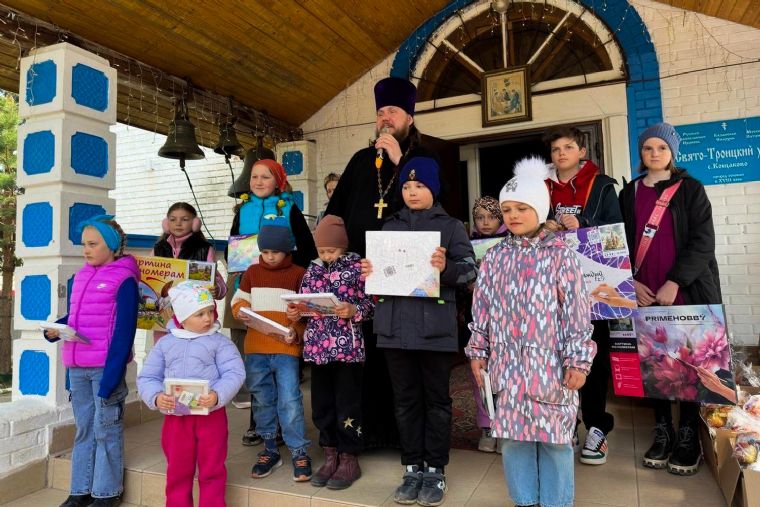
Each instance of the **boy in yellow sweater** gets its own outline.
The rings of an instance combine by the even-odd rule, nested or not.
[[[304,411],[299,383],[299,359],[302,351],[300,342],[297,338],[303,331],[302,326],[294,329],[293,340],[289,343],[248,328],[244,345],[247,386],[253,397],[252,408],[256,425],[256,432],[264,439],[265,449],[258,454],[258,459],[252,468],[251,477],[262,478],[270,474],[283,463],[276,442],[276,433],[279,422],[285,443],[291,452],[293,467],[293,480],[298,482],[309,481],[312,475],[311,460],[307,453],[309,442],[305,437]],[[239,309],[246,307],[285,326],[293,326],[286,315],[287,306],[280,296],[284,294],[294,294],[298,292],[305,269],[292,263],[293,235],[285,220],[278,218],[266,220],[262,225],[258,237],[258,245],[261,252],[259,263],[249,267],[244,274],[239,287],[232,300],[233,317],[246,322]]]

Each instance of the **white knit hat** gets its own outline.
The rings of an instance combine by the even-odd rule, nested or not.
[[[204,308],[215,305],[214,298],[208,288],[189,281],[185,281],[170,289],[169,295],[176,320],[181,323],[195,313]]]
[[[503,187],[499,196],[499,202],[510,201],[522,202],[532,207],[537,213],[539,224],[543,224],[547,219],[550,208],[550,194],[545,181],[549,176],[549,171],[544,160],[538,157],[531,157],[520,160],[515,164],[514,175]]]

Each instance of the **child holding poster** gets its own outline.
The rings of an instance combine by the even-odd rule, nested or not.
[[[216,263],[215,250],[209,241],[205,237],[201,231],[202,223],[195,208],[187,202],[176,202],[168,208],[166,216],[161,223],[163,233],[154,245],[151,256]],[[213,289],[214,299],[223,299],[228,291],[223,277],[216,271]],[[168,291],[172,284],[168,283],[161,294],[163,301],[168,301]],[[161,331],[154,331],[154,343],[167,333]]]
[[[546,181],[550,191],[551,208],[547,226],[553,230],[574,230],[582,228],[623,222],[614,186],[617,182],[612,178],[603,174],[593,161],[586,159],[585,137],[579,129],[565,126],[552,130],[543,139],[550,149],[551,157],[550,174]],[[598,320],[593,322],[594,330],[592,337],[597,346],[597,352],[588,377],[580,392],[581,415],[587,432],[582,450],[576,428],[573,439],[574,450],[580,450],[580,463],[592,465],[605,464],[608,450],[607,436],[614,426],[614,416],[605,410],[611,372],[609,348],[609,329],[606,321]]]
[[[181,507],[193,507],[193,481],[197,465],[201,505],[224,505],[225,488],[227,473],[225,465],[228,443],[228,424],[225,406],[237,392],[246,377],[243,362],[237,349],[228,338],[219,332],[220,325],[216,318],[216,305],[209,289],[189,282],[183,282],[169,290],[176,325],[151,350],[137,378],[137,388],[142,399],[150,409],[158,409],[165,413],[161,436],[161,445],[167,458],[166,487],[166,505]],[[190,381],[197,380],[207,381],[208,394],[193,396],[185,390],[179,398],[165,392],[166,379]],[[208,415],[183,414],[182,405],[190,405],[182,396],[186,395],[199,407],[208,408]]]
[[[631,258],[634,262],[634,278],[638,306],[663,305],[721,304],[721,290],[715,251],[715,239],[710,202],[702,184],[682,169],[675,166],[681,139],[671,124],[659,123],[648,128],[639,136],[638,146],[641,162],[638,172],[643,173],[624,187],[619,196]],[[644,465],[651,468],[667,468],[669,472],[679,475],[691,475],[697,472],[701,456],[700,442],[697,433],[699,417],[697,402],[680,402],[679,430],[676,436],[672,423],[671,404],[669,400],[653,400],[656,424],[654,442],[645,454],[643,460]]]
[[[458,345],[455,298],[455,290],[472,282],[477,275],[473,250],[461,221],[449,216],[437,201],[440,189],[439,166],[434,158],[414,157],[405,163],[399,174],[399,181],[405,206],[386,220],[382,231],[440,231],[441,244],[432,254],[431,265],[440,272],[440,297],[381,296],[376,306],[374,324],[378,348],[384,348],[394,394],[394,405],[402,449],[401,461],[405,469],[402,483],[393,494],[397,503],[429,506],[442,504],[447,487],[444,469],[449,460],[452,408],[449,386],[451,367]],[[362,259],[362,272],[366,277],[373,271],[370,259]]]
[[[287,177],[287,173],[281,164],[272,159],[266,158],[254,161],[250,171],[249,192],[240,196],[242,202],[233,207],[234,216],[229,236],[258,234],[266,218],[280,217],[287,222],[295,246],[292,256],[293,264],[305,268],[318,256],[311,231],[301,211],[295,203]],[[240,284],[242,273],[231,274],[228,278],[229,291],[225,305],[225,326],[230,328],[232,338],[241,351],[247,329],[241,323],[232,319],[231,301]],[[261,444],[261,440],[256,433],[255,422],[251,414],[250,426],[242,438],[243,445],[250,446]],[[228,260],[228,251],[225,251],[225,260]]]
[[[573,505],[574,487],[572,437],[577,416],[578,390],[585,382],[596,348],[591,336],[589,299],[578,259],[566,245],[544,226],[550,203],[549,193],[544,181],[547,170],[540,157],[517,162],[514,175],[501,190],[499,201],[504,220],[511,235],[487,252],[481,263],[473,300],[472,335],[465,353],[470,358],[472,371],[480,385],[484,382],[481,370],[486,370],[495,400],[495,414],[491,424],[492,435],[502,440],[503,467],[511,499],[517,505]]]

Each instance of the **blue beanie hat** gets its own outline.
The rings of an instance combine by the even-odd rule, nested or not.
[[[288,222],[282,215],[277,217],[267,218],[262,220],[261,225],[257,239],[259,250],[271,250],[281,252],[290,253],[294,248],[294,244]]]
[[[435,159],[428,157],[414,157],[405,163],[400,174],[399,185],[401,186],[408,181],[417,181],[423,183],[431,192],[436,199],[440,191],[439,166]]]
[[[416,94],[416,87],[409,81],[405,79],[394,77],[388,77],[377,82],[374,88],[376,107],[376,111],[386,106],[394,106],[399,107],[405,111],[409,115],[413,116],[415,112]]]
[[[639,156],[644,144],[649,138],[658,138],[666,142],[671,152],[674,165],[679,154],[679,148],[681,140],[680,136],[672,125],[663,122],[651,126],[641,133],[638,139],[638,144]]]

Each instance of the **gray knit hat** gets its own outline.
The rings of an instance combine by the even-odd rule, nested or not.
[[[663,122],[651,126],[641,133],[638,139],[638,144],[639,156],[644,144],[649,138],[658,138],[666,142],[669,147],[672,155],[674,165],[679,154],[679,147],[681,140],[680,136],[672,125]]]

